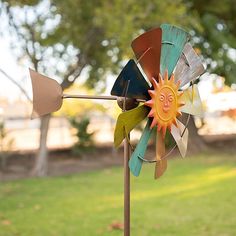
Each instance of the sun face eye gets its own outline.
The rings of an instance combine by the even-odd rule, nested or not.
[[[168,101],[171,102],[172,102],[174,98],[173,99],[173,95],[169,95],[168,97]]]
[[[159,99],[161,99],[159,100],[163,102],[165,99],[165,95],[163,94],[161,94]]]

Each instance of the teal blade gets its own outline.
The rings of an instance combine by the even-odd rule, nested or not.
[[[168,74],[170,77],[176,65],[178,60],[180,57],[183,50],[184,46],[187,42],[189,39],[189,34],[183,30],[175,26],[174,26],[167,24],[163,24],[161,25],[162,33],[162,43],[161,56],[161,60],[160,71],[163,76],[166,69],[168,70]]]
[[[153,129],[150,129],[151,120],[149,119],[147,123],[140,139],[133,153],[129,162],[129,167],[134,176],[139,176],[142,166],[143,160],[140,158],[144,158],[145,153],[147,148],[147,144],[151,136]]]

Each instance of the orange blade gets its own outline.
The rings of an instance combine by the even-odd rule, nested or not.
[[[141,66],[150,81],[153,76],[156,80],[157,79],[160,71],[160,60],[161,48],[162,32],[161,28],[157,28],[146,32],[135,39],[133,40],[131,45],[135,55]]]
[[[167,168],[167,159],[162,159],[164,160],[161,160],[156,163],[155,172],[155,179],[157,179],[161,177],[163,175]]]
[[[157,159],[155,170],[155,179],[159,178],[163,175],[167,168],[167,159],[162,159],[162,158],[165,154],[165,144],[164,139],[162,133],[158,132],[157,131],[156,148],[156,161]]]

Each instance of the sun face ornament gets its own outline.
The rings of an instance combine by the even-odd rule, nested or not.
[[[114,136],[114,141],[116,148],[120,145],[123,139],[128,137],[129,132],[142,121],[147,117],[147,122],[140,139],[130,158],[129,165],[130,171],[137,177],[140,173],[143,162],[149,162],[144,158],[148,143],[152,133],[156,132],[156,158],[150,162],[156,162],[154,178],[159,178],[165,171],[167,167],[167,159],[168,153],[165,152],[165,140],[167,129],[171,134],[183,158],[186,154],[188,135],[188,131],[186,125],[182,124],[178,119],[182,114],[182,112],[194,115],[201,115],[202,111],[200,96],[197,87],[193,82],[204,72],[204,68],[200,59],[188,41],[190,37],[185,31],[177,27],[167,24],[163,24],[158,28],[148,31],[134,39],[131,45],[137,59],[137,63],[142,67],[143,73],[140,72],[138,67],[132,59],[132,67],[129,66],[131,59],[121,72],[114,85],[111,92],[112,95],[125,96],[118,91],[122,91],[122,84],[124,87],[125,82],[129,81],[129,86],[126,96],[129,98],[141,98],[145,100],[143,104],[131,110],[121,113],[117,120]],[[186,84],[191,84],[187,89],[183,89]],[[132,76],[134,72],[139,75],[138,77]],[[151,82],[148,84],[144,76]],[[132,86],[135,85],[136,89]]]
[[[162,131],[162,136],[165,137],[167,127],[171,131],[172,123],[178,128],[177,121],[177,117],[181,115],[179,108],[185,104],[179,100],[183,93],[183,92],[178,91],[179,83],[175,83],[173,74],[169,81],[168,76],[168,71],[166,71],[163,79],[160,73],[158,82],[154,79],[152,79],[153,90],[148,90],[151,97],[151,99],[143,104],[150,107],[151,109],[147,117],[153,118],[152,122],[150,127],[152,128],[156,125],[158,128],[158,132]]]

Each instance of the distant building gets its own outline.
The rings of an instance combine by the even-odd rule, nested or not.
[[[10,101],[6,100],[8,99],[2,98],[0,100],[0,109],[1,113],[0,116],[1,116],[5,119],[21,119],[30,117],[31,113],[31,106],[30,102],[21,100]]]

